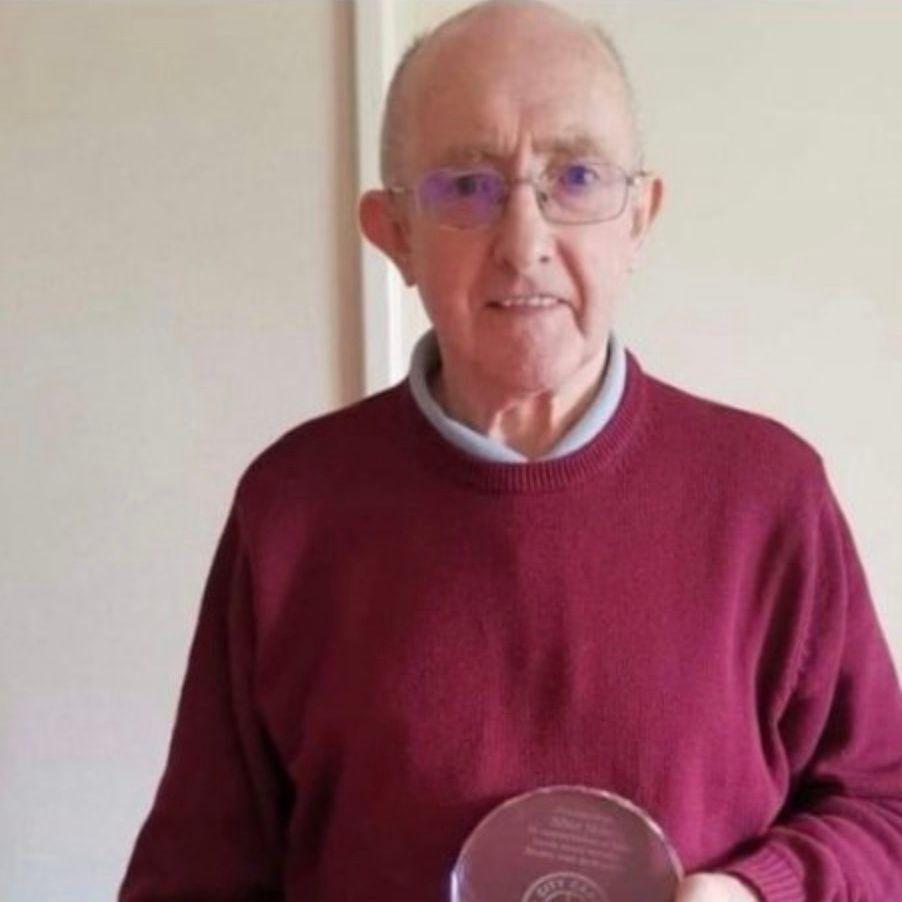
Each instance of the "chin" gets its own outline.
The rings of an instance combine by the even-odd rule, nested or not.
[[[496,382],[511,394],[528,395],[551,393],[563,390],[577,376],[578,367],[548,366],[524,366],[512,371],[508,370],[501,374],[497,374]]]
[[[495,375],[499,382],[504,384],[509,390],[524,394],[533,394],[559,391],[588,377],[585,368],[596,355],[587,353],[586,349],[569,347],[556,352],[539,354],[531,358],[522,355],[498,368]]]

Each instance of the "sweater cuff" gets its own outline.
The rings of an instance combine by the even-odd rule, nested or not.
[[[805,902],[804,889],[800,879],[792,865],[786,857],[771,847],[763,846],[748,855],[733,860],[719,869],[723,872],[732,875],[743,881],[759,894],[763,902]]]

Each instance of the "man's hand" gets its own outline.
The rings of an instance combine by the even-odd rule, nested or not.
[[[738,879],[726,874],[708,873],[699,873],[688,877],[679,886],[675,902],[760,902],[758,895]]]

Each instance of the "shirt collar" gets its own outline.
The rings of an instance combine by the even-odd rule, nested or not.
[[[429,388],[428,378],[440,362],[439,349],[434,330],[428,330],[417,342],[411,355],[409,381],[412,395],[423,415],[444,438],[467,453],[487,460],[508,463],[528,463],[530,458],[452,418],[438,405]],[[623,395],[626,378],[626,351],[612,330],[609,337],[607,358],[598,392],[583,415],[541,459],[545,460],[561,457],[582,447],[598,435],[613,416]]]

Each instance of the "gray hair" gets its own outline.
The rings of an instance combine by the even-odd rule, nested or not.
[[[380,139],[380,175],[385,188],[396,184],[400,176],[404,139],[406,111],[403,94],[407,74],[412,62],[419,54],[423,47],[446,26],[472,13],[485,5],[499,0],[481,0],[437,26],[418,35],[403,53],[395,69],[388,88],[382,120]],[[594,38],[613,63],[624,90],[638,165],[641,167],[644,154],[638,120],[635,94],[621,54],[610,34],[596,22],[577,20],[587,34]]]

